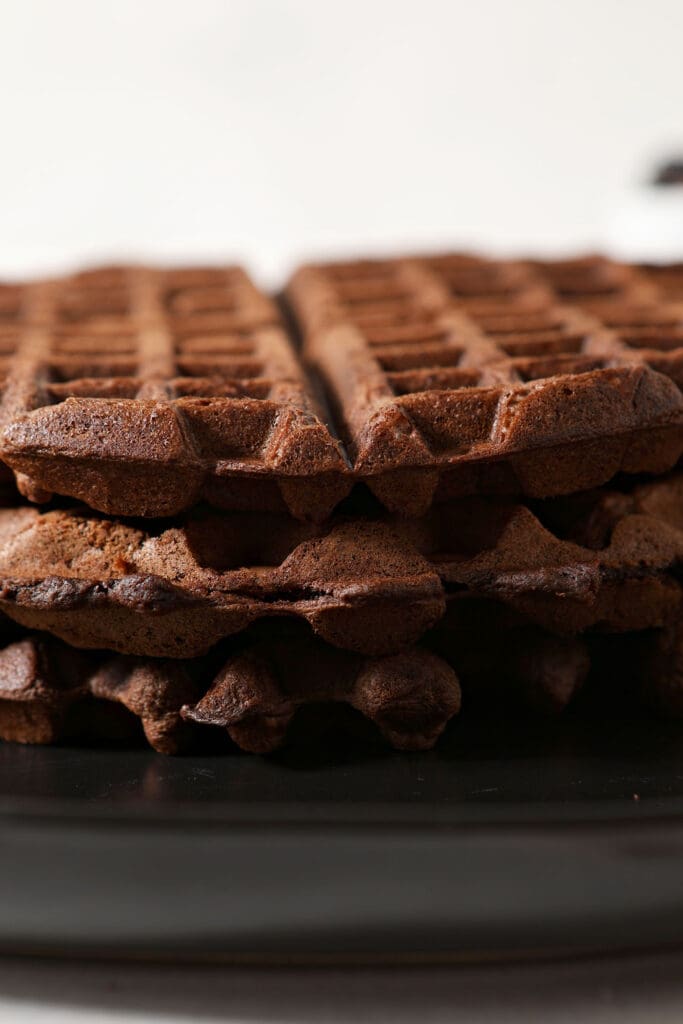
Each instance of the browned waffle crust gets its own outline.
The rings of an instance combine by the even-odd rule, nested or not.
[[[347,703],[362,713],[398,748],[428,749],[460,707],[461,694],[495,704],[508,696],[548,712],[562,709],[582,687],[602,649],[649,686],[650,696],[672,713],[683,713],[683,588],[683,474],[581,493],[621,472],[664,473],[683,451],[683,267],[632,267],[596,258],[551,263],[498,261],[452,256],[303,267],[287,291],[304,345],[300,355],[273,305],[239,269],[177,270],[117,268],[0,289],[0,452],[27,498],[41,502],[57,492],[95,507],[39,510],[14,501],[0,511],[0,611],[31,632],[0,643],[0,737],[22,742],[129,737],[141,728],[154,749],[170,753],[204,744],[209,726],[247,750],[267,752],[280,744],[298,707],[319,702]],[[331,514],[356,482],[367,482],[389,512]],[[163,522],[116,521],[103,514],[177,517]],[[525,503],[508,496],[520,493],[548,501]],[[272,617],[304,620],[278,626]]]
[[[291,635],[263,631],[235,650],[212,658],[187,661],[85,653],[44,635],[30,634],[0,647],[0,739],[24,743],[133,741],[143,733],[152,748],[167,755],[212,746],[211,738],[227,734],[241,749],[264,754],[280,746],[299,707],[321,703],[347,703],[373,722],[387,741],[397,749],[429,750],[461,707],[461,679],[464,707],[508,716],[531,710],[545,714],[560,713],[588,683],[588,694],[604,685],[604,661],[618,671],[619,686],[606,694],[613,713],[628,704],[625,678],[641,697],[672,715],[683,715],[683,629],[680,622],[666,629],[611,637],[606,653],[599,648],[606,638],[597,637],[589,644],[582,638],[557,637],[541,629],[507,622],[496,607],[482,605],[456,630],[443,631],[430,638],[432,650],[417,646],[391,657],[370,658],[339,651],[298,631]]]
[[[660,472],[674,465],[682,452],[683,425],[680,387],[683,383],[683,311],[680,267],[653,273],[599,258],[537,264],[448,255],[439,257],[315,265],[298,270],[286,293],[301,327],[306,352],[326,386],[357,475],[366,479],[379,498],[391,509],[420,515],[432,501],[470,493],[522,492],[534,496],[568,493],[605,482],[619,470]]]
[[[370,655],[387,655],[407,648],[439,620],[456,627],[465,601],[485,597],[556,633],[574,634],[589,630],[622,632],[664,626],[679,619],[683,610],[680,570],[683,559],[683,474],[677,473],[622,492],[605,488],[540,504],[535,511],[518,503],[475,498],[436,508],[422,520],[338,518],[320,527],[273,515],[219,513],[198,509],[175,524],[133,525],[81,509],[41,511],[29,506],[0,510],[0,609],[25,627],[49,631],[76,646],[150,656],[192,657],[204,653],[224,637],[242,631],[255,620],[277,616],[303,619],[332,645]]]
[[[302,703],[346,702],[376,723],[385,737],[398,749],[425,749],[431,747],[460,706],[460,690],[455,673],[439,656],[418,648],[391,657],[372,659],[332,650],[309,636],[277,640],[273,635],[214,664],[107,655],[88,656],[53,639],[34,635],[14,642],[0,651],[0,738],[27,743],[50,743],[64,736],[126,737],[128,723],[114,712],[118,703],[140,720],[149,744],[162,753],[175,753],[188,748],[197,737],[199,725],[223,728],[242,749],[263,753],[278,747],[296,710]]]
[[[4,376],[0,423],[4,430],[0,454],[16,473],[19,487],[31,499],[41,501],[54,492],[77,497],[93,507],[116,514],[164,516],[193,505],[201,495],[219,506],[288,508],[294,515],[324,517],[351,486],[343,453],[322,420],[319,405],[272,302],[238,268],[157,271],[140,267],[97,270],[63,279],[0,289],[0,368]]]
[[[273,304],[238,269],[168,270],[109,268],[63,279],[0,288],[0,370],[4,379],[0,411],[0,456],[15,472],[21,490],[36,501],[58,492],[114,515],[173,515],[204,498],[221,508],[286,510],[298,517],[322,521],[357,481],[366,481],[389,509],[418,515],[436,500],[472,493],[544,496],[600,485],[619,471],[658,473],[670,468],[683,452],[683,270],[636,268],[597,258],[542,264],[452,256],[303,267],[286,292],[304,342],[305,366],[287,336]]]

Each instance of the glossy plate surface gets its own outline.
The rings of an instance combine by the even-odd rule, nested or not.
[[[683,725],[648,718],[616,720],[606,714],[588,719],[572,714],[551,722],[458,721],[433,753],[394,755],[361,731],[353,741],[328,721],[315,744],[298,745],[268,759],[236,754],[171,759],[145,751],[0,746],[0,948],[21,951],[221,958],[486,958],[657,946],[683,942]]]

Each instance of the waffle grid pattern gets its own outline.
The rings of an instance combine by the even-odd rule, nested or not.
[[[285,476],[345,469],[344,459],[321,419],[319,406],[274,305],[239,268],[154,271],[146,268],[111,268],[0,291],[0,375],[4,384],[0,420],[20,449],[30,447],[40,463],[40,482],[21,472],[21,455],[16,466],[20,489],[33,500],[44,500],[52,490],[69,493],[73,475],[87,478],[88,468],[96,464],[105,479],[92,503],[109,512],[166,515],[196,501],[206,480],[213,476],[212,496],[220,506],[221,475],[258,476],[271,470]],[[139,485],[121,497],[124,507],[119,509],[115,494],[128,465],[128,483]]]
[[[683,452],[683,269],[635,267],[596,258],[550,263],[499,261],[454,255],[302,267],[286,293],[304,340],[303,360],[286,334],[275,305],[238,269],[157,270],[142,268],[104,268],[64,279],[0,287],[0,453],[26,497],[43,502],[53,493],[75,497],[96,509],[118,515],[168,516],[204,499],[221,508],[283,510],[303,519],[324,520],[357,482],[366,482],[390,511],[421,516],[433,502],[475,493],[549,496],[600,485],[620,471],[661,473],[674,466]]]
[[[300,310],[305,333],[313,339],[320,329],[350,322],[361,331],[381,366],[389,371],[414,369],[416,384],[410,391],[429,390],[429,380],[420,377],[422,363],[426,372],[470,365],[477,371],[491,362],[500,362],[501,377],[517,383],[546,378],[560,372],[576,373],[599,367],[603,352],[620,353],[626,362],[641,361],[680,382],[683,341],[683,266],[636,267],[593,256],[569,261],[525,263],[487,260],[468,256],[455,255],[417,259],[334,264],[305,268],[294,277],[304,285],[292,291],[301,294]]]
[[[655,451],[671,464],[680,456],[683,424],[679,389],[683,387],[683,272],[664,274],[595,258],[537,264],[454,256],[308,266],[296,273],[287,292],[301,324],[308,356],[317,366],[332,394],[357,471],[373,475],[387,468],[460,466],[460,485],[448,497],[472,490],[510,489],[485,462],[508,457],[522,490],[532,495],[573,490],[607,480],[606,462],[612,460],[613,469],[657,471]],[[603,480],[585,480],[589,444],[602,436],[609,449],[597,471]],[[542,448],[582,444],[583,467],[572,466],[555,451],[536,457]],[[634,434],[657,425],[673,427],[667,438],[652,439],[645,459]],[[380,485],[379,496],[391,504],[389,489]]]

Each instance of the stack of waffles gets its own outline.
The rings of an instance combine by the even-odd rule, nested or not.
[[[558,262],[497,261],[461,254],[305,266],[296,272],[277,303],[238,269],[102,268],[69,277],[0,287],[0,448],[3,494],[0,518],[0,737],[21,742],[102,741],[143,735],[157,751],[201,750],[226,735],[242,749],[266,753],[282,743],[299,705],[343,701],[368,717],[395,748],[428,749],[464,704],[508,703],[553,712],[564,708],[594,675],[629,676],[646,699],[674,713],[683,711],[683,474],[677,468],[683,449],[683,266],[636,267],[594,257]]]

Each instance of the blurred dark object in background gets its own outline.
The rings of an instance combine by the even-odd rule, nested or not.
[[[656,185],[683,185],[683,156],[680,156],[661,164],[655,175],[653,182]]]
[[[630,262],[662,263],[683,261],[683,145],[680,149],[660,150],[662,158],[651,163],[643,161],[644,175],[640,182],[635,181],[614,193],[611,209],[606,212],[604,248],[611,256]]]

